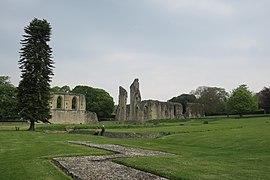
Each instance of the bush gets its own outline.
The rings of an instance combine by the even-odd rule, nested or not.
[[[208,121],[203,121],[203,124],[208,124]]]

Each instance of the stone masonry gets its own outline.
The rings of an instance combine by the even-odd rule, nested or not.
[[[86,103],[85,96],[81,94],[63,93],[51,93],[51,96],[49,104],[50,104],[50,110],[52,117],[49,121],[54,124],[86,124],[97,123],[98,119],[96,113],[92,112],[86,111]]]
[[[189,118],[197,118],[204,117],[204,106],[202,104],[196,103],[187,103],[186,109],[185,116]]]
[[[119,101],[117,110],[116,115],[116,120],[119,120],[123,122],[126,121],[127,116],[126,118],[127,108],[126,109],[127,100],[127,92],[124,88],[120,86],[119,89]]]
[[[127,92],[124,96],[123,93],[127,91],[122,87],[119,88],[119,104],[117,108],[116,117],[116,119],[122,121],[122,122],[135,123],[143,123],[148,120],[163,119],[179,119],[183,117],[183,108],[181,104],[180,103],[166,102],[162,102],[155,100],[141,100],[141,96],[139,86],[139,80],[135,79],[133,83],[131,84],[130,89],[130,104],[126,106]],[[126,107],[126,111],[122,111],[123,108]]]
[[[134,121],[135,123],[139,121],[141,121],[140,114],[140,110],[139,106],[141,102],[141,96],[139,88],[139,80],[137,79],[136,78],[132,84],[131,83],[130,90],[130,104],[129,109],[130,107],[129,116],[129,121]]]
[[[92,147],[97,148],[108,150],[116,153],[117,154],[98,156],[87,156],[65,157],[53,158],[53,162],[67,174],[75,179],[87,180],[90,179],[104,180],[108,179],[113,180],[138,180],[138,179],[142,180],[146,179],[153,180],[166,180],[167,178],[162,177],[146,172],[142,171],[123,165],[112,162],[113,159],[118,158],[123,158],[145,156],[162,156],[173,155],[173,154],[157,151],[147,150],[136,148],[131,148],[118,145],[100,144],[95,144],[87,142],[74,141],[70,141],[70,143]]]

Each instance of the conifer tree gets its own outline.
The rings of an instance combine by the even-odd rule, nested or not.
[[[50,85],[51,79],[53,75],[53,71],[52,50],[47,43],[50,41],[51,31],[51,27],[49,23],[45,20],[40,20],[36,18],[31,21],[29,25],[24,28],[25,33],[21,42],[22,47],[20,50],[19,68],[21,69],[21,80],[19,84],[18,91],[18,96],[20,115],[24,120],[30,121],[30,126],[28,130],[33,131],[35,130],[35,122],[41,121],[42,122],[49,122],[50,116],[49,102],[50,94]]]

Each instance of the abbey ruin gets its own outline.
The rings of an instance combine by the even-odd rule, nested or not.
[[[191,118],[196,118],[204,116],[203,105],[196,103],[188,103],[185,114],[183,114],[183,108],[182,104],[178,103],[168,102],[162,102],[155,100],[141,100],[141,96],[139,88],[139,80],[135,79],[133,83],[131,84],[130,89],[130,103],[131,104],[127,105],[127,91],[123,87],[119,86],[119,103],[117,107],[116,114],[116,119],[123,123],[143,123],[148,120],[163,119],[170,119]]]
[[[61,93],[51,93],[51,96],[49,104],[50,104],[50,110],[52,117],[49,121],[54,124],[90,124],[97,123],[98,119],[96,113],[92,112],[86,111],[86,103],[85,96],[81,94]]]
[[[143,123],[148,120],[165,119],[197,118],[204,116],[203,105],[196,103],[188,103],[186,107],[185,113],[183,113],[183,108],[182,104],[178,103],[168,102],[163,102],[156,100],[142,100],[139,87],[139,80],[136,78],[130,87],[130,104],[127,104],[128,93],[123,87],[119,86],[119,102],[116,110],[116,114],[115,119],[123,123]],[[64,93],[58,92],[56,93],[51,93],[50,104],[50,111],[52,116],[49,121],[54,124],[91,124],[98,123],[98,119],[96,113],[92,112],[86,111],[86,100],[84,95],[80,94]]]

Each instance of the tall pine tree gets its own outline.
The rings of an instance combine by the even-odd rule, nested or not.
[[[52,50],[47,43],[50,41],[51,31],[51,27],[49,23],[45,20],[40,20],[36,18],[31,21],[29,25],[24,28],[25,33],[23,36],[24,40],[21,40],[22,47],[20,51],[20,55],[19,66],[22,74],[18,89],[18,96],[20,115],[23,119],[30,121],[30,126],[28,130],[33,131],[35,130],[35,122],[41,121],[47,123],[51,116],[50,115],[49,103],[50,95],[50,85],[51,79],[53,75],[53,71]]]

